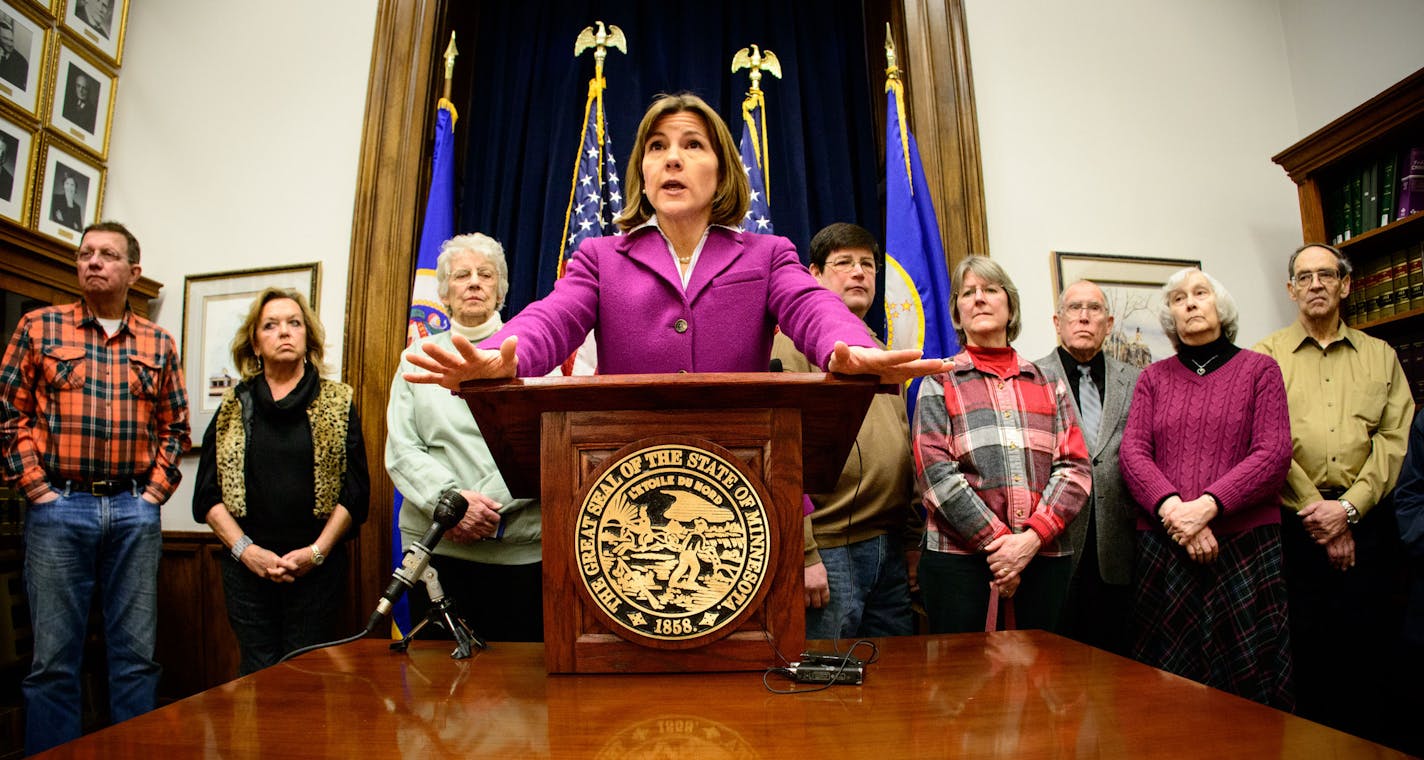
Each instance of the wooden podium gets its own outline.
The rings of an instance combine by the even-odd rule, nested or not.
[[[545,643],[547,672],[563,673],[757,670],[795,660],[804,647],[802,494],[833,490],[878,385],[876,378],[847,378],[819,373],[621,375],[469,382],[458,393],[468,404],[514,497],[542,498]]]

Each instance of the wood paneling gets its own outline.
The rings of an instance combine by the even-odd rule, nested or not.
[[[165,532],[158,584],[159,604],[158,634],[155,657],[164,668],[159,690],[159,704],[184,698],[230,680],[237,675],[239,656],[237,643],[227,619],[219,564],[226,549],[212,532]]]

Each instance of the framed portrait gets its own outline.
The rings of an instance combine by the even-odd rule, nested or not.
[[[109,74],[96,62],[66,42],[60,41],[54,76],[54,89],[51,97],[49,122],[55,130],[92,152],[102,160],[107,154],[116,77]]]
[[[0,115],[0,217],[22,225],[28,224],[29,188],[34,187],[33,176],[35,145],[35,132]]]
[[[48,25],[43,25],[19,10],[13,0],[0,0],[0,97],[26,113],[39,117],[42,105],[43,71],[48,41],[52,34]]]
[[[312,308],[316,310],[319,297],[319,263],[306,263],[274,268],[240,270],[187,276],[184,282],[182,352],[194,442],[200,442],[227,389],[237,384],[241,378],[231,356],[231,344],[243,321],[254,298],[267,286],[295,289],[307,296]]]
[[[114,66],[121,65],[128,0],[70,0],[60,22],[76,37],[80,39]]]
[[[1174,272],[1186,267],[1201,267],[1201,261],[1193,260],[1063,252],[1053,252],[1054,293],[1058,294],[1067,285],[1079,280],[1090,280],[1102,289],[1108,301],[1109,313],[1115,317],[1114,328],[1102,348],[1109,356],[1141,368],[1155,361],[1174,355],[1175,351],[1158,321],[1158,308],[1161,303],[1160,288]]]
[[[101,208],[105,171],[96,163],[47,136],[42,141],[39,163],[41,170],[39,181],[35,183],[35,192],[39,194],[38,209],[34,227],[41,232],[77,247],[81,239],[82,231],[87,225],[98,221]]]

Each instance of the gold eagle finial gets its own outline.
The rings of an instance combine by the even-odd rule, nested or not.
[[[779,61],[774,53],[769,50],[760,50],[757,44],[753,44],[740,50],[734,55],[731,70],[734,73],[744,68],[750,69],[751,93],[760,91],[759,85],[763,70],[777,78],[782,78],[782,71]]]
[[[626,39],[621,29],[615,25],[608,25],[606,29],[604,24],[601,20],[596,22],[597,32],[593,26],[584,28],[576,39],[574,50],[575,58],[590,48],[594,48],[595,66],[595,78],[602,80],[603,65],[607,54],[607,49],[611,47],[627,55]]]

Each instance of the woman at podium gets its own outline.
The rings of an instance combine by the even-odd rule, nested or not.
[[[590,331],[596,331],[599,373],[764,372],[768,366],[774,329],[778,326],[806,356],[834,373],[879,375],[887,384],[938,371],[945,365],[940,359],[920,359],[917,351],[877,349],[863,322],[811,277],[788,239],[739,230],[749,204],[750,188],[731,134],[723,120],[699,97],[684,93],[657,97],[640,123],[624,186],[631,203],[615,221],[626,234],[586,240],[568,261],[566,272],[549,296],[532,304],[477,347],[461,336],[454,336],[452,350],[429,342],[406,358],[426,373],[406,373],[409,382],[440,384],[455,390],[466,379],[545,375],[578,348]]]

